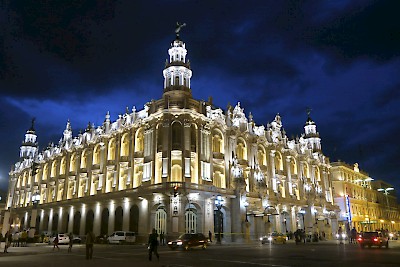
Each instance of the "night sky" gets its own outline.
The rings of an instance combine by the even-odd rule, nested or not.
[[[340,159],[350,164],[356,163],[373,178],[385,180],[400,188],[398,169],[400,158],[400,104],[400,1],[194,1],[39,1],[35,0],[13,1],[0,1],[0,188],[7,189],[10,166],[19,159],[19,148],[33,117],[37,118],[35,126],[41,151],[51,142],[58,143],[69,118],[75,136],[90,123],[101,125],[108,110],[113,121],[129,107],[141,110],[147,101],[161,98],[163,90],[163,78],[162,73],[170,44],[175,38],[174,30],[177,21],[188,24],[181,30],[181,39],[185,42],[193,73],[191,87],[194,98],[206,100],[211,96],[215,105],[225,110],[228,104],[235,105],[239,100],[246,114],[253,113],[256,125],[265,125],[273,120],[277,113],[281,114],[283,126],[290,139],[303,133],[307,107],[312,109],[311,118],[315,121],[322,140],[322,149],[332,162]]]

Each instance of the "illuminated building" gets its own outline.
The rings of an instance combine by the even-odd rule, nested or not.
[[[387,229],[391,231],[400,229],[400,215],[396,197],[390,185],[382,181],[375,181],[365,172],[359,169],[358,163],[351,166],[343,162],[332,162],[330,170],[334,195],[334,203],[339,206],[341,211],[338,220],[341,227],[348,230],[355,226],[357,231],[372,231],[378,229]]]
[[[142,110],[128,110],[115,121],[111,121],[108,112],[102,125],[88,125],[85,132],[73,137],[70,121],[66,126],[61,141],[56,145],[51,145],[39,153],[37,146],[34,125],[27,131],[25,140],[20,150],[20,159],[11,170],[7,205],[14,227],[35,229],[39,232],[45,231],[71,232],[82,235],[92,228],[96,235],[110,234],[116,230],[130,230],[138,233],[138,238],[143,240],[153,227],[171,237],[184,232],[222,232],[224,240],[242,240],[255,239],[271,231],[288,232],[301,228],[308,231],[331,232],[336,219],[329,174],[329,159],[322,154],[320,138],[314,121],[308,116],[301,138],[292,140],[287,137],[279,114],[266,126],[256,125],[250,113],[247,117],[239,103],[225,111],[216,107],[209,101],[198,101],[193,98],[191,86],[192,71],[188,60],[185,44],[179,37],[179,30],[168,51],[169,58],[163,71],[164,87],[162,99],[147,102]],[[38,197],[38,206],[32,205],[33,196]]]

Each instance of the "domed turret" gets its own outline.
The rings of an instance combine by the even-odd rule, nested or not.
[[[190,62],[186,59],[187,51],[185,47],[185,43],[181,40],[179,34],[182,27],[186,26],[186,24],[181,24],[177,23],[176,34],[176,38],[171,44],[171,46],[168,51],[169,55],[169,60],[166,61],[166,65],[163,71],[164,81],[164,97],[168,96],[173,99],[181,99],[185,97],[191,98],[190,80],[192,76],[192,72],[190,68]]]

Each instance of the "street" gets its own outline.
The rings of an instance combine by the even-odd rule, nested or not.
[[[128,266],[181,266],[206,266],[210,267],[233,266],[274,266],[278,267],[301,266],[361,266],[365,267],[372,266],[400,266],[400,241],[390,241],[390,249],[369,248],[361,249],[358,245],[352,244],[340,245],[333,241],[311,243],[296,245],[292,242],[285,244],[266,244],[262,245],[258,243],[244,244],[233,244],[211,245],[205,250],[198,248],[187,251],[171,250],[166,246],[159,247],[160,261],[153,255],[153,261],[149,263],[146,245],[95,245],[93,260],[85,260],[85,245],[74,245],[72,253],[68,253],[66,245],[60,246],[60,251],[53,251],[52,246],[42,245],[19,248],[11,247],[8,254],[0,253],[0,267],[28,267],[44,266],[49,267],[76,267],[83,266],[112,267],[117,266],[121,267]]]

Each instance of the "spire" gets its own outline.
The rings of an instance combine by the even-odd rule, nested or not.
[[[163,70],[164,82],[164,96],[168,96],[172,98],[178,98],[191,97],[190,80],[192,76],[192,72],[190,68],[190,62],[186,59],[187,51],[184,42],[180,39],[180,35],[181,29],[187,24],[183,23],[184,24],[177,23],[177,26],[175,30],[176,38],[172,43],[168,51],[169,57],[169,61],[167,58],[165,69]]]
[[[31,123],[31,127],[26,131],[25,138],[20,148],[20,160],[27,159],[32,159],[36,156],[38,148],[38,144],[36,140],[37,138],[34,127],[35,118],[33,118]]]
[[[37,118],[32,118],[31,122],[31,126],[29,130],[26,132],[29,132],[35,134],[34,124],[36,119]]]

